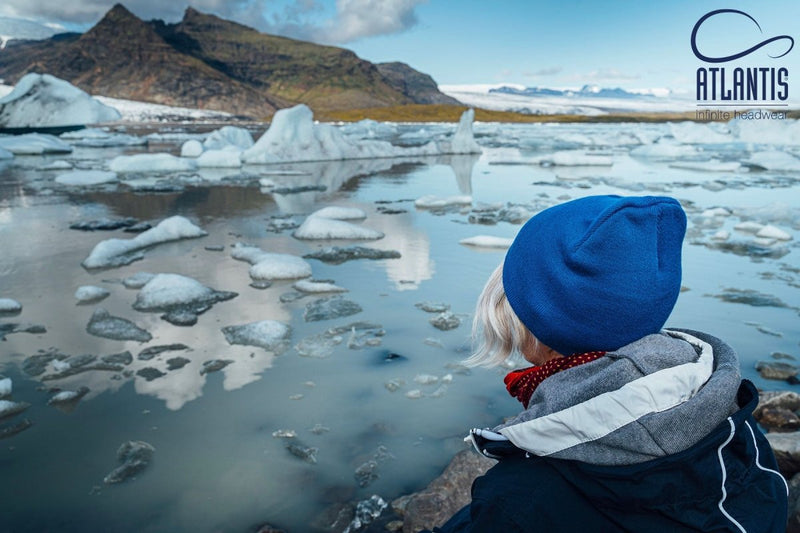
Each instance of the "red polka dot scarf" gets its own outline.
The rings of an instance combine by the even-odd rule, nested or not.
[[[564,370],[571,368],[593,361],[606,354],[606,351],[593,351],[552,359],[540,365],[512,371],[503,379],[509,393],[520,401],[526,409],[533,393],[538,385],[548,377]]]

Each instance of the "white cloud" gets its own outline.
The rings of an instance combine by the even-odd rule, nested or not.
[[[306,40],[334,44],[348,43],[362,38],[404,32],[419,23],[415,9],[428,0],[336,0],[334,12],[329,14],[327,19],[318,20],[321,13],[326,13],[323,0],[294,0],[275,12],[275,0],[192,0],[189,5],[199,11],[215,14],[256,28],[260,30]],[[54,2],[50,0],[3,0],[0,4],[0,16],[23,17],[52,22],[90,25],[97,22],[118,0],[72,0],[68,2]],[[162,0],[124,0],[123,5],[140,18],[147,20],[156,18],[171,22],[180,20],[187,5],[183,2],[166,2]]]

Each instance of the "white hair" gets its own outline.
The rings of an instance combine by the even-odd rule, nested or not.
[[[472,355],[464,361],[464,365],[492,367],[503,364],[513,354],[521,354],[524,347],[539,350],[540,343],[516,315],[507,299],[502,282],[503,263],[501,263],[490,276],[477,302],[472,331],[473,346],[477,346]]]

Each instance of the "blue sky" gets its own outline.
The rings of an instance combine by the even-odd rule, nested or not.
[[[691,29],[702,15],[714,9],[731,8],[746,11],[760,24],[763,34],[751,21],[736,15],[722,15],[705,23],[699,36],[703,50],[720,55],[740,51],[772,36],[788,34],[798,39],[798,46],[783,59],[769,59],[787,49],[785,43],[774,43],[738,62],[742,66],[786,66],[797,73],[800,62],[800,1],[759,2],[686,0],[664,2],[628,1],[420,0],[195,0],[190,3],[200,11],[211,12],[275,33],[344,46],[371,61],[403,61],[432,76],[441,84],[481,84],[514,83],[528,86],[575,87],[587,84],[634,89],[661,87],[692,92],[696,67],[704,65],[693,55],[689,45]],[[5,0],[0,7],[0,15],[35,18],[77,29],[88,29],[115,1],[77,0],[59,3],[48,0]],[[187,3],[155,0],[131,0],[122,2],[140,17],[177,20]]]

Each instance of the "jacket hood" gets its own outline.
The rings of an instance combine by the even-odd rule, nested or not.
[[[658,334],[649,335],[589,363],[563,371],[544,380],[534,392],[527,410],[483,436],[497,440],[509,440],[517,447],[534,455],[576,460],[596,465],[626,465],[639,463],[684,451],[698,442],[738,409],[736,397],[741,378],[736,353],[726,344],[712,336],[688,330],[666,330]]]

